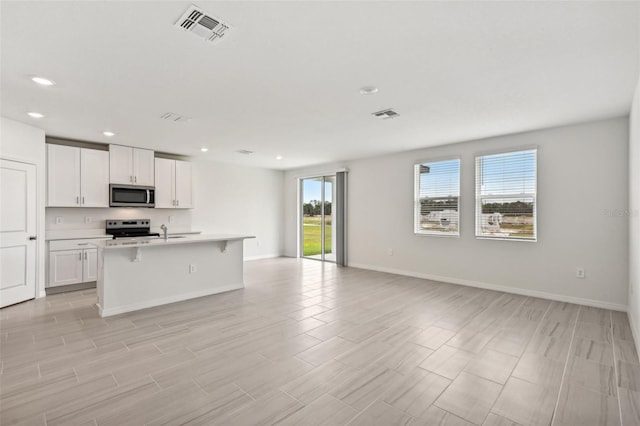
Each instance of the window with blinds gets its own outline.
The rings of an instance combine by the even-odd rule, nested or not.
[[[447,160],[419,163],[415,165],[415,211],[414,230],[416,234],[454,236],[459,236],[459,206],[460,184],[460,158]]]
[[[537,237],[536,220],[536,197],[537,149],[526,150],[477,156],[475,160],[476,168],[476,237],[521,240],[530,240],[535,241]]]

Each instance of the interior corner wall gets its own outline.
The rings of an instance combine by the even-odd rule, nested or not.
[[[629,287],[628,291],[629,305],[628,314],[634,335],[634,340],[640,353],[640,79],[634,95],[630,116],[629,155],[629,269]]]
[[[628,205],[628,119],[624,117],[436,147],[349,162],[340,165],[349,169],[348,198],[348,266],[358,267],[580,303],[622,310],[627,309],[629,264],[628,255],[628,219],[623,215]],[[474,156],[481,152],[538,146],[538,242],[530,242],[475,239],[475,209]],[[415,162],[458,155],[461,159],[461,234],[459,238],[416,236],[413,231],[414,185],[413,166]],[[297,214],[296,176],[313,174],[309,168],[287,172],[285,176],[286,207],[285,254],[296,256]],[[586,279],[576,279],[576,267],[586,268]]]
[[[208,233],[255,235],[256,239],[247,239],[244,243],[244,260],[282,256],[283,226],[283,171],[273,170],[200,160],[193,162],[195,205],[191,217],[192,229]]]
[[[43,297],[45,293],[45,217],[46,160],[45,135],[44,130],[3,117],[0,122],[0,158],[34,164],[36,165],[36,172],[37,210],[36,214],[37,226],[37,268],[36,297]]]

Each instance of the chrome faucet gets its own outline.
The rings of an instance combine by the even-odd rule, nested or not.
[[[160,228],[163,230],[164,235],[164,239],[165,241],[168,240],[168,229],[165,224],[162,224]]]

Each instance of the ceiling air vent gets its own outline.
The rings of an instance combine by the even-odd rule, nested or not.
[[[174,122],[187,122],[191,120],[191,118],[174,113],[170,112],[168,112],[160,116],[161,119]]]
[[[245,155],[249,155],[254,153],[254,151],[253,151],[242,149],[238,150],[235,152],[241,154]]]
[[[203,39],[216,44],[222,40],[225,36],[230,27],[217,18],[207,14],[201,9],[193,5],[192,4],[174,25],[186,31],[189,31]]]
[[[387,109],[372,113],[373,116],[383,119],[395,118],[396,117],[400,115],[392,109],[390,108],[388,109]]]

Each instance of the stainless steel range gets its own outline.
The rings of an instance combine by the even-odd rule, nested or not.
[[[159,237],[159,233],[154,233],[150,232],[150,219],[136,219],[122,220],[108,219],[106,222],[106,234],[113,236],[113,239],[120,238],[152,237]]]

